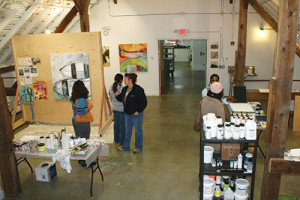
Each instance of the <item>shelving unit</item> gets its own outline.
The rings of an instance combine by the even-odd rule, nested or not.
[[[244,177],[249,176],[251,177],[251,182],[250,186],[249,199],[253,200],[254,188],[255,181],[256,163],[257,154],[258,140],[248,140],[244,139],[234,140],[233,139],[225,140],[227,139],[219,140],[215,138],[209,139],[205,139],[205,134],[203,130],[202,130],[200,135],[200,167],[199,180],[200,184],[199,188],[200,196],[200,200],[204,199],[203,198],[203,177],[204,175],[208,175],[225,176],[223,175],[232,176],[240,176]],[[246,144],[253,143],[254,145],[254,149],[252,161],[253,166],[252,173],[247,173],[244,169],[240,170],[234,169],[230,169],[229,165],[230,165],[229,161],[223,161],[223,166],[216,167],[212,167],[211,164],[205,164],[204,161],[204,143],[220,143],[218,144],[227,143],[233,143]],[[214,157],[217,157],[221,155],[219,154],[214,153]]]
[[[170,73],[171,75],[171,77],[174,78],[175,64],[175,48],[172,46],[164,46],[164,63],[165,71],[169,73],[165,73],[169,76]]]

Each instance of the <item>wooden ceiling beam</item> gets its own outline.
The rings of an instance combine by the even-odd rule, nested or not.
[[[117,0],[114,0],[114,4],[117,4]]]
[[[260,15],[277,33],[278,29],[278,24],[277,20],[273,18],[265,8],[256,0],[248,0],[251,5]]]
[[[81,6],[80,8],[79,0],[73,0],[74,3],[76,8],[81,15],[83,12]]]
[[[77,15],[78,11],[75,5],[69,12],[59,25],[54,32],[55,33],[62,33],[73,19],[76,15]]]

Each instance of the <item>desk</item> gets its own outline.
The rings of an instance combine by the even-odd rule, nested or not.
[[[98,145],[100,146],[93,148],[88,151],[86,156],[71,156],[70,159],[73,160],[83,160],[85,161],[88,168],[91,168],[91,176],[90,193],[91,197],[93,196],[92,192],[93,184],[93,176],[98,168],[100,175],[101,173],[102,181],[104,181],[102,172],[101,171],[99,164],[98,156],[101,151],[102,147],[102,145]],[[19,164],[24,161],[26,162],[31,169],[31,173],[32,172],[32,168],[26,158],[41,158],[52,159],[54,153],[42,152],[29,152],[15,151],[15,153],[16,157],[20,157],[17,160],[17,164]],[[93,167],[96,166],[96,168]]]

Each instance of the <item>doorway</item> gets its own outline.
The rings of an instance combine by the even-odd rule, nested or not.
[[[183,86],[184,82],[180,83],[180,81],[191,81],[192,86],[196,86],[201,88],[205,87],[206,77],[207,55],[207,39],[187,39],[185,40],[159,40],[159,66],[160,88],[160,94],[164,94],[174,89],[180,90]],[[183,80],[181,76],[185,76]]]

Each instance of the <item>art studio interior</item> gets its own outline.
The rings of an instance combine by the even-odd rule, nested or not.
[[[140,199],[198,199],[211,200],[232,199],[243,200],[274,199],[285,200],[300,199],[300,82],[300,0],[181,0],[150,1],[128,0],[0,0],[0,123],[0,199]],[[142,125],[143,149],[134,149],[138,137],[135,123],[130,139],[130,150],[124,150],[116,140],[115,133],[117,118],[110,93],[117,73],[124,76],[123,85],[130,95],[128,79],[130,73],[137,75],[136,85],[143,89],[148,103],[143,112]],[[74,122],[75,118],[73,97],[77,80],[83,83],[88,92],[86,96],[87,109],[94,119],[90,121],[90,134],[88,139],[75,137]],[[220,116],[214,99],[224,112],[224,119]],[[127,103],[125,98],[125,119],[127,127]],[[126,127],[125,137],[129,137]]]

